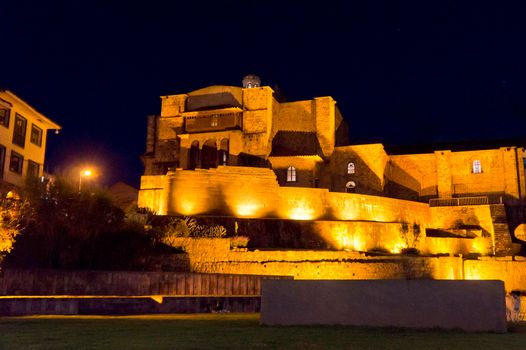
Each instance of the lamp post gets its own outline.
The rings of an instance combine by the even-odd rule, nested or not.
[[[92,170],[88,169],[84,169],[80,171],[79,176],[79,193],[81,192],[82,186],[82,178],[84,177],[88,178],[88,177],[92,176],[93,173]]]

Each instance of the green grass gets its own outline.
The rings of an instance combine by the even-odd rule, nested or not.
[[[174,315],[115,317],[52,316],[0,318],[0,349],[203,349],[382,349],[400,349],[409,350],[432,349],[477,349],[526,349],[526,324],[517,325],[511,333],[501,334],[424,331],[415,331],[395,329],[378,329],[354,327],[263,327],[258,324],[259,314],[196,314],[194,315]]]

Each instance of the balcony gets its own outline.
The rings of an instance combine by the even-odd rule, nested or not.
[[[184,133],[198,133],[219,131],[233,129],[242,129],[242,111],[237,108],[231,110],[199,112],[183,113],[184,121]]]
[[[449,206],[465,206],[482,205],[495,204],[486,196],[479,196],[475,197],[470,197],[448,198],[440,198],[430,199],[429,203],[430,207]]]

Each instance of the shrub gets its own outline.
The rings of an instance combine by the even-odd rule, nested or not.
[[[247,247],[249,241],[249,237],[243,236],[236,236],[230,238],[230,247],[233,248],[243,248]]]
[[[5,200],[0,203],[0,263],[1,263],[5,255],[11,251],[15,242],[16,237],[20,234],[20,214],[25,209],[26,203],[17,201]]]
[[[404,248],[402,249],[401,250],[401,254],[410,255],[417,255],[421,252],[416,248]]]
[[[391,254],[391,252],[385,248],[381,247],[375,247],[368,250],[368,253],[379,254]]]

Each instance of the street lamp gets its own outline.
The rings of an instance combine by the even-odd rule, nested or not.
[[[88,178],[92,176],[93,174],[92,170],[88,169],[84,169],[80,171],[79,176],[79,193],[81,192],[82,184],[82,178],[84,177]]]

